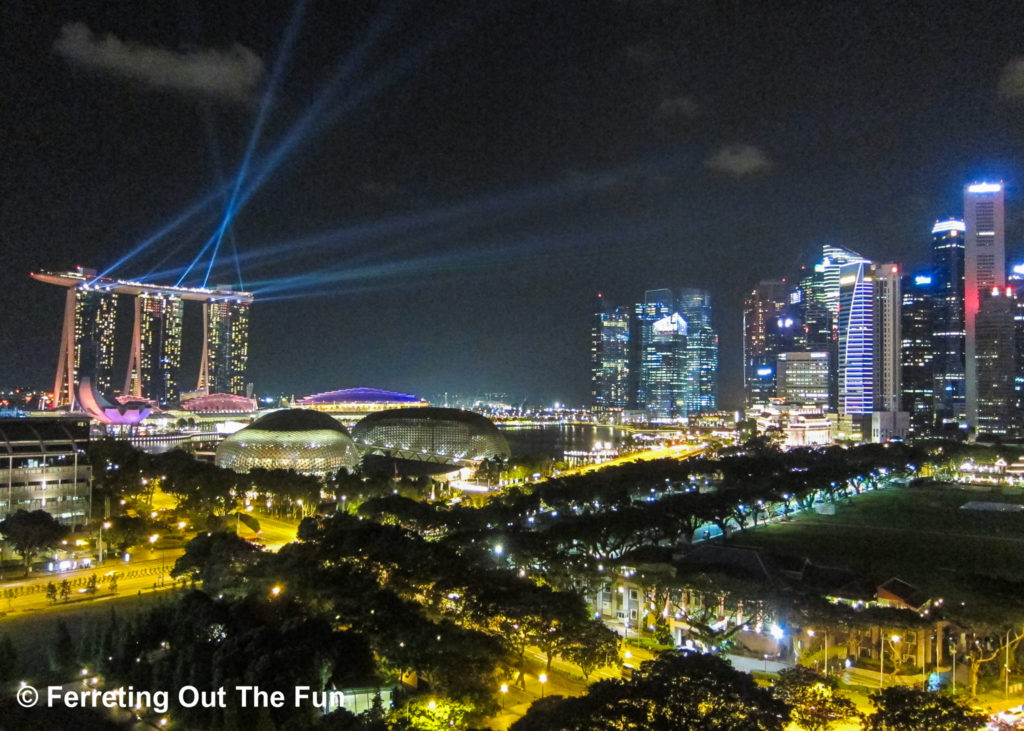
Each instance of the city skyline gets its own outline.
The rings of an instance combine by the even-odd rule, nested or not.
[[[363,384],[417,393],[500,390],[534,401],[586,402],[586,326],[594,291],[621,302],[658,283],[710,290],[721,344],[720,403],[741,405],[742,296],[766,273],[789,275],[825,242],[914,271],[931,257],[927,232],[936,220],[961,215],[963,185],[977,179],[1006,181],[1006,253],[1017,254],[1022,212],[1014,160],[1024,151],[1021,20],[989,9],[946,8],[939,19],[929,6],[900,3],[873,14],[857,7],[782,10],[607,1],[550,8],[539,3],[470,13],[454,2],[423,11],[375,3],[358,11],[310,4],[297,22],[290,4],[254,16],[233,5],[186,4],[178,12],[113,5],[2,8],[4,43],[13,62],[12,104],[1,113],[10,140],[1,216],[9,283],[0,294],[3,336],[19,345],[0,365],[0,382],[47,387],[58,353],[60,294],[27,280],[28,271],[88,266],[120,276],[243,282],[264,299],[253,322],[248,362],[257,391],[306,393]],[[148,248],[146,239],[219,190],[218,201]],[[944,53],[935,33],[956,27],[958,54]],[[145,74],[147,53],[161,58],[162,75]],[[212,233],[220,255],[197,254]],[[235,210],[229,227],[218,214]]]

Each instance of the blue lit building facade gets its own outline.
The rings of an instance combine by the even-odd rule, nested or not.
[[[684,397],[684,407],[687,414],[717,410],[717,397],[719,348],[718,335],[711,323],[711,302],[710,293],[703,289],[683,288],[678,290],[677,311],[687,323],[687,373]]]
[[[711,301],[708,291],[683,287],[677,296],[669,289],[647,290],[643,300],[630,309],[614,306],[599,294],[594,312],[591,339],[591,405],[597,408],[643,410],[651,419],[676,419],[718,408],[718,335],[711,323]]]
[[[841,265],[838,274],[839,298],[838,302],[839,336],[839,355],[840,413],[854,415],[870,414],[874,409],[875,376],[874,361],[874,285],[869,263],[862,261]]]

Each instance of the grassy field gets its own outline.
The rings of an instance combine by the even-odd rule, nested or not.
[[[998,492],[954,486],[934,486],[890,489],[859,495],[836,506],[836,515],[802,514],[787,523],[774,524],[733,536],[733,544],[760,547],[774,552],[806,556],[817,564],[848,568],[879,582],[895,576],[916,585],[931,596],[959,602],[978,598],[978,585],[986,582],[978,577],[995,577],[1024,582],[1024,514],[965,510],[960,507],[970,501],[1024,503],[1024,492],[1017,490]]]

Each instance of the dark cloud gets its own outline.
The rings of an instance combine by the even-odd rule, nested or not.
[[[187,92],[207,94],[238,101],[250,100],[264,73],[264,63],[253,51],[237,43],[224,50],[205,50],[178,52],[122,40],[110,34],[103,37],[96,35],[84,23],[70,23],[63,26],[54,47],[55,51],[74,63],[132,79],[151,86]]]
[[[1024,56],[1018,56],[1007,63],[1002,70],[998,84],[998,92],[1001,97],[1008,100],[1018,102],[1024,100]]]
[[[661,117],[670,118],[675,118],[694,119],[699,115],[701,110],[699,102],[692,96],[686,95],[670,97],[663,98],[660,102],[656,113]]]
[[[748,144],[733,144],[722,147],[705,161],[705,166],[713,170],[737,177],[742,177],[762,172],[770,168],[772,164],[766,154],[758,147]]]

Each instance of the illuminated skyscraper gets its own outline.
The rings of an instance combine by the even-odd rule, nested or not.
[[[687,374],[684,398],[684,409],[686,414],[694,414],[704,411],[713,411],[717,409],[718,363],[718,335],[711,323],[711,302],[710,293],[703,289],[681,288],[677,300],[677,310],[687,324]]]
[[[631,333],[632,347],[632,372],[636,376],[631,380],[635,385],[635,407],[649,411],[652,416],[660,418],[678,417],[685,414],[685,388],[687,373],[687,344],[685,320],[674,311],[674,299],[670,289],[658,289],[645,292],[644,302],[636,304]]]
[[[1014,293],[1011,288],[992,287],[989,291],[981,294],[978,311],[975,318],[977,391],[977,431],[984,434],[1009,435],[1015,430],[1014,409],[1015,352],[1014,321],[1016,306]]]
[[[840,414],[857,416],[871,415],[871,438],[877,442],[906,437],[908,425],[906,412],[901,411],[900,326],[900,283],[899,266],[889,263],[879,265],[864,261],[845,263],[840,269],[840,298],[838,311],[839,349]]]
[[[223,299],[204,303],[204,318],[206,338],[202,355],[197,389],[211,393],[245,394],[248,357],[249,323],[249,303],[243,300]]]
[[[849,249],[827,244],[822,246],[822,261],[819,265],[822,277],[821,296],[833,317],[837,317],[840,304],[840,289],[841,269],[844,265],[852,263],[868,263],[867,259]]]
[[[979,406],[978,341],[976,335],[976,321],[982,296],[1005,286],[1005,248],[1004,191],[1002,183],[977,183],[964,187],[964,222],[966,227],[964,257],[965,385],[965,406],[967,422],[972,426],[978,427]]]
[[[937,312],[942,302],[935,294],[934,277],[929,275],[905,275],[902,282],[901,345],[902,410],[908,412],[912,431],[915,437],[931,433],[935,427],[935,408],[937,400],[934,391],[936,381],[934,332]]]
[[[962,221],[952,219],[944,221],[937,221],[932,229],[932,289],[935,299],[933,318],[934,412],[936,430],[957,428],[965,416],[965,370],[964,279],[964,235],[966,228]]]
[[[793,350],[781,334],[789,330],[786,326],[786,308],[789,293],[786,283],[780,280],[762,280],[750,293],[744,303],[744,381],[746,406],[776,396],[775,373],[778,353]]]
[[[894,262],[871,266],[874,283],[874,350],[875,386],[874,411],[897,412],[902,411],[901,396],[902,389],[901,380],[901,276],[899,267]]]
[[[591,337],[591,400],[593,405],[599,407],[626,408],[630,406],[630,314],[628,308],[613,306],[599,293]]]
[[[673,312],[651,323],[644,346],[644,357],[641,374],[645,398],[644,407],[655,417],[677,417],[686,415],[687,378],[688,372],[687,324],[680,314]]]
[[[30,273],[35,280],[68,288],[55,388],[55,407],[75,406],[75,389],[81,378],[89,377],[98,392],[110,392],[115,354],[117,297],[125,295],[132,297],[134,318],[123,394],[155,400],[162,405],[174,404],[180,398],[184,301],[202,302],[204,307],[200,388],[205,390],[207,382],[219,391],[242,395],[245,391],[248,354],[249,307],[255,298],[249,292],[152,284],[99,277],[94,270],[79,268],[74,271]]]
[[[856,415],[870,414],[874,409],[875,379],[874,348],[874,283],[870,264],[865,261],[857,261],[842,265],[838,271],[839,300],[837,309],[839,325],[839,378],[840,388],[839,399],[840,413]]]
[[[176,402],[180,393],[180,376],[182,341],[182,298],[170,293],[159,292],[139,294],[135,300],[133,335],[125,393],[150,399],[163,406]]]
[[[90,286],[84,279],[79,285],[69,287],[66,297],[65,310],[57,372],[54,384],[54,407],[74,406],[76,402],[76,389],[82,377],[89,377],[98,391],[109,393],[112,387],[116,329],[117,294],[106,288]],[[83,277],[96,274],[90,270],[79,270]]]

